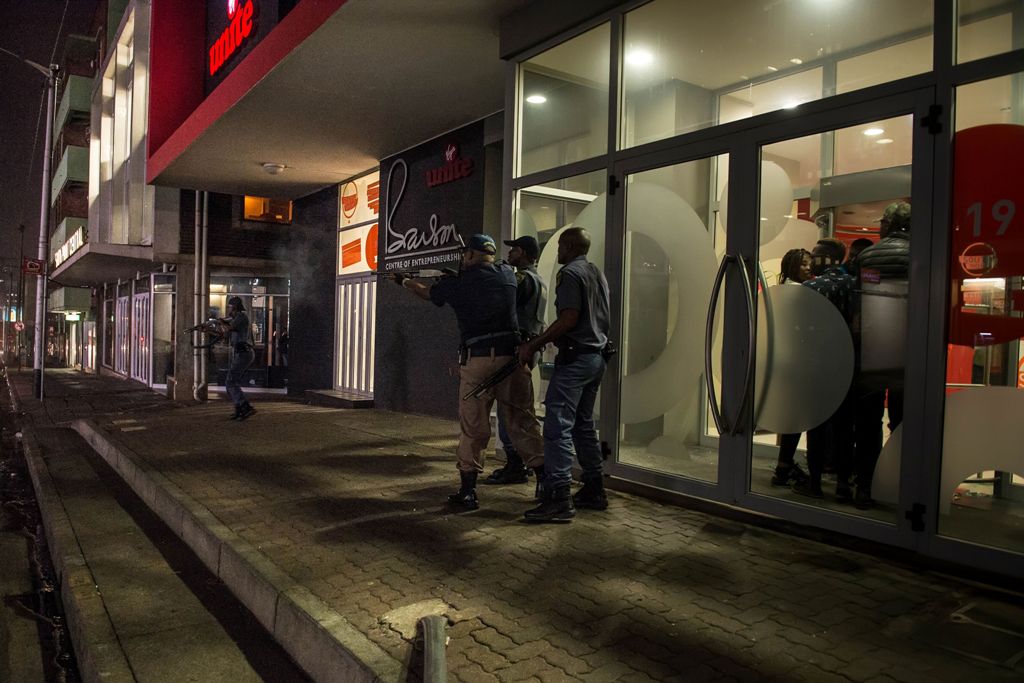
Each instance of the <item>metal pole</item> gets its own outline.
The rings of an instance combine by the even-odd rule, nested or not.
[[[51,63],[47,80],[47,110],[43,152],[42,187],[38,249],[37,257],[43,264],[43,272],[38,277],[36,292],[35,341],[35,352],[33,362],[34,383],[36,399],[44,399],[44,361],[45,345],[46,289],[48,273],[48,259],[49,217],[51,194],[51,164],[56,88],[59,68]]]
[[[19,280],[19,285],[17,313],[17,319],[23,323],[25,318],[24,309],[24,242],[25,224],[19,225],[20,239]],[[17,333],[16,351],[18,363],[18,367],[19,373],[22,368],[22,360],[25,334],[23,329]]]

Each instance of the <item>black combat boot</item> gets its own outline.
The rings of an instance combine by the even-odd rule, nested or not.
[[[459,491],[448,496],[448,503],[454,507],[467,511],[479,509],[479,505],[475,489],[477,478],[477,472],[466,472],[460,471],[460,477],[461,485]]]
[[[598,510],[606,510],[608,507],[608,500],[604,490],[603,477],[600,473],[595,475],[583,475],[582,481],[583,485],[572,498],[574,503],[575,507],[583,509]]]
[[[544,499],[544,482],[545,474],[543,465],[538,467],[533,468],[536,480],[535,491],[535,500],[540,501]]]
[[[501,468],[495,470],[487,477],[482,481],[486,485],[494,485],[517,484],[526,483],[528,480],[529,470],[515,450],[506,450],[506,464]]]
[[[566,484],[557,487],[552,490],[545,490],[541,505],[524,513],[525,521],[541,523],[569,523],[576,515],[570,491],[570,486]]]

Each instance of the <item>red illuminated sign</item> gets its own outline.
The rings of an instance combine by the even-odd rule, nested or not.
[[[239,6],[239,0],[228,0],[228,15],[231,22],[214,44],[209,48],[209,75],[214,75],[236,51],[253,33],[255,9],[252,0],[248,0],[244,5]]]
[[[438,168],[428,169],[425,174],[427,187],[432,187],[465,178],[471,175],[473,168],[473,161],[469,158],[460,158],[457,145],[449,142],[444,151],[445,165]]]

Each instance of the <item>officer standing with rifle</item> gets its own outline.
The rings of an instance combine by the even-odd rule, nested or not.
[[[531,236],[523,236],[513,240],[507,240],[503,243],[511,248],[506,263],[516,268],[517,291],[516,296],[516,311],[521,341],[526,342],[542,333],[544,328],[544,316],[547,300],[547,287],[537,272],[536,263],[540,250],[537,240]],[[504,421],[499,411],[497,426],[499,439],[506,455],[506,464],[489,475],[482,483],[489,485],[519,484],[527,482],[530,473],[508,435]],[[528,380],[530,397],[534,396],[531,376]],[[532,397],[529,411],[535,416]]]
[[[395,281],[410,290],[417,296],[438,306],[451,305],[455,312],[461,336],[460,361],[459,417],[461,430],[457,451],[457,464],[460,475],[460,490],[447,498],[450,505],[462,510],[476,510],[479,506],[476,491],[477,477],[483,470],[483,452],[491,438],[490,411],[495,399],[512,443],[525,462],[541,476],[543,472],[543,441],[534,415],[531,375],[528,367],[521,366],[497,384],[479,392],[474,390],[497,371],[515,360],[519,337],[515,306],[517,286],[513,269],[506,264],[495,263],[496,246],[492,237],[476,233],[469,241],[463,253],[461,274],[443,277],[430,287],[397,274]]]
[[[554,371],[545,397],[544,444],[545,478],[541,505],[524,513],[525,520],[533,522],[570,522],[575,515],[575,507],[603,510],[608,506],[603,484],[603,460],[594,420],[594,409],[599,388],[612,347],[608,335],[610,324],[610,290],[602,272],[586,258],[591,242],[587,231],[579,226],[564,230],[558,240],[558,263],[563,265],[557,276],[555,301],[558,318],[539,336],[519,347],[518,358],[524,365],[531,363],[534,356],[546,343],[553,342],[558,349]],[[574,497],[570,495],[572,461],[574,449],[581,466],[583,486]]]
[[[227,317],[220,319],[222,335],[227,337],[231,351],[230,363],[225,381],[225,389],[235,406],[235,411],[230,420],[245,420],[256,412],[242,392],[241,385],[244,374],[254,361],[254,347],[252,341],[252,328],[240,296],[231,296],[227,302]]]

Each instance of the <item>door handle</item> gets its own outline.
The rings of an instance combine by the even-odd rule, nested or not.
[[[750,384],[753,379],[754,371],[755,335],[756,331],[755,312],[755,305],[746,260],[742,255],[737,255],[734,259],[740,270],[745,297],[744,298],[747,310],[748,328],[748,351],[747,364],[744,376],[743,389],[735,418],[732,422],[732,428],[728,431],[731,436],[736,435],[740,429],[740,420],[749,398]]]
[[[713,364],[712,352],[714,317],[722,284],[728,267],[735,259],[733,255],[725,254],[720,263],[712,288],[706,322],[705,347],[705,378],[711,412],[716,428],[721,435],[732,432],[726,424],[720,408],[714,386],[712,362]]]

